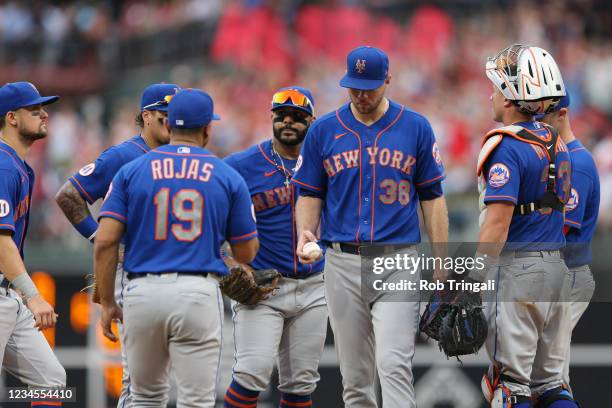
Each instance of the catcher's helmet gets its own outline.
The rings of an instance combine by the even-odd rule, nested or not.
[[[534,115],[550,112],[566,93],[562,77],[559,68],[550,53],[542,48],[519,44],[515,44],[506,48],[493,57],[488,58],[486,65],[486,73],[488,77],[502,93],[506,99],[513,101],[518,105],[522,112]]]

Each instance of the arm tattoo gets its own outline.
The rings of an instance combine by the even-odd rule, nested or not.
[[[81,222],[87,217],[91,215],[87,202],[82,198],[70,181],[67,181],[59,190],[55,198],[57,203],[65,215],[72,224],[75,225]]]

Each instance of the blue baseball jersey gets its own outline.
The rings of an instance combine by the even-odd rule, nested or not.
[[[293,179],[294,183],[321,196],[324,202],[322,213],[322,240],[334,242],[416,243],[420,242],[419,222],[417,212],[419,201],[417,190],[438,183],[445,177],[442,161],[432,128],[425,117],[390,100],[388,111],[376,123],[367,126],[356,119],[347,104],[315,121],[310,128],[304,142],[297,171]]]
[[[483,173],[487,181],[484,202],[509,202],[513,204],[528,204],[541,198],[546,190],[549,161],[543,147],[521,141],[509,136],[504,136],[502,141],[489,156],[483,167]],[[517,250],[554,250],[562,248],[566,242],[563,233],[564,214],[561,212],[548,209],[535,211],[527,215],[516,215],[512,217],[507,240],[506,249]],[[569,198],[571,178],[571,165],[569,152],[560,137],[557,143],[556,163],[557,175],[556,186],[557,194],[565,203]],[[539,121],[516,123],[544,140],[549,136],[548,131]]]
[[[254,269],[275,268],[285,276],[292,277],[303,276],[322,271],[324,264],[324,259],[310,265],[304,265],[299,262],[296,253],[297,240],[298,240],[295,222],[295,207],[300,187],[294,184],[285,185],[286,178],[284,172],[292,173],[297,161],[293,160],[283,159],[282,165],[279,158],[272,151],[272,142],[269,140],[238,153],[233,154],[225,158],[225,162],[231,166],[243,176],[249,189],[256,214],[260,248],[258,253],[251,265]]]
[[[14,149],[7,144],[0,142],[0,230],[11,230],[13,239],[23,259],[23,246],[27,231],[32,192],[34,187],[35,178],[34,173],[28,164],[19,157]]]
[[[572,164],[571,193],[565,208],[565,225],[570,227],[566,235],[567,245],[565,251],[565,261],[569,268],[588,264],[592,262],[591,242],[598,218],[600,199],[600,184],[598,172],[595,163],[591,154],[577,139],[567,145],[569,150]]]
[[[110,147],[100,154],[94,163],[87,164],[83,167],[69,179],[85,201],[92,204],[99,199],[104,197],[114,176],[123,165],[148,152],[150,149],[142,137],[139,135],[116,145]]]
[[[237,172],[207,150],[193,146],[167,145],[158,148],[122,167],[114,178],[100,212],[100,216],[113,218],[125,224],[125,239],[126,253],[124,263],[125,270],[134,273],[149,273],[176,272],[195,273],[210,272],[225,276],[228,270],[221,258],[220,247],[226,239],[231,243],[249,240],[257,236],[254,213],[246,184]]]

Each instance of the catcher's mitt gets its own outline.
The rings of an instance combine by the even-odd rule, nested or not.
[[[477,353],[484,343],[487,335],[487,323],[482,310],[482,301],[479,293],[468,291],[457,291],[459,292],[434,293],[422,317],[420,327],[422,331],[438,341],[440,349],[449,357]]]
[[[249,274],[243,266],[239,265],[230,268],[230,273],[220,281],[220,288],[222,293],[242,304],[247,305],[254,305],[268,297],[274,290],[280,274],[277,270],[273,269],[254,270]]]

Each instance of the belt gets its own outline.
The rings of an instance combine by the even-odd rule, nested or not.
[[[360,255],[362,248],[375,248],[383,254],[393,253],[403,249],[412,248],[416,245],[403,245],[399,244],[395,245],[367,245],[355,244],[339,242],[332,242],[330,246],[336,250],[340,250],[342,252],[351,254],[356,255]]]
[[[9,289],[10,281],[8,279],[4,278],[2,278],[2,281],[0,283],[0,287],[5,289],[7,290]]]
[[[559,257],[564,260],[564,256],[562,252],[558,250],[544,250],[542,251],[512,251],[507,254],[514,254],[515,259],[516,258],[541,257],[549,256],[550,257]]]
[[[142,278],[144,278],[151,275],[156,276],[160,276],[162,275],[175,273],[179,275],[186,276],[197,276],[206,277],[210,274],[206,273],[201,273],[179,272],[171,272],[149,273],[136,273],[128,272],[127,275],[127,279],[130,280]]]

